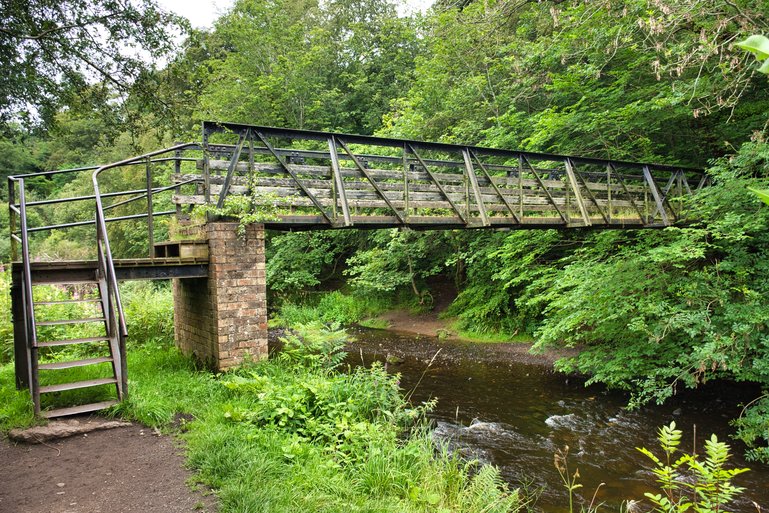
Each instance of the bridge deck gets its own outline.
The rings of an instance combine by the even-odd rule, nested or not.
[[[118,259],[114,260],[115,268],[118,280],[144,280],[204,277],[208,277],[208,258],[156,258]],[[69,261],[31,262],[31,272],[32,284],[57,283],[70,283],[90,280],[98,266],[98,262],[94,260],[87,260]],[[12,274],[14,283],[18,283],[21,278],[22,266],[20,262],[12,262]]]

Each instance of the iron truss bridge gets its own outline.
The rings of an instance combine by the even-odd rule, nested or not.
[[[177,206],[206,205],[225,207],[232,195],[246,195],[269,229],[287,229],[412,227],[418,229],[499,227],[503,228],[567,228],[578,227],[623,228],[665,227],[685,219],[687,199],[708,183],[702,170],[672,166],[507,150],[366,136],[221,123],[203,123],[202,157],[196,161],[196,171],[175,174],[173,178],[179,186],[172,199]]]

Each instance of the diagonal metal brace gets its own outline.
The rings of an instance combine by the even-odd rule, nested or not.
[[[526,155],[521,154],[522,160],[528,167],[534,176],[536,180],[545,193],[549,201],[553,206],[565,224],[569,223],[567,219],[564,214],[558,206],[541,178],[526,156]]]
[[[643,211],[641,209],[637,204],[634,199],[627,186],[621,174],[617,170],[612,163],[608,163],[607,166],[610,174],[612,173],[618,180],[624,192],[632,205],[638,214],[639,218],[641,222],[645,222]]]
[[[236,168],[246,140],[250,137],[250,129],[248,129],[241,133],[241,134],[231,160],[229,164],[226,176],[215,207],[220,210],[223,207],[225,199],[228,194],[234,172]]]
[[[520,224],[521,220],[514,210],[512,206],[507,199],[503,194],[497,185],[492,179],[489,172],[481,161],[478,157],[472,150],[468,150],[476,162],[491,185],[514,219]]]
[[[567,166],[571,165],[570,166],[573,172],[576,176],[582,183],[589,197],[604,220],[607,225],[611,224],[608,216],[605,214],[592,191],[590,189],[587,182],[574,164],[570,159],[566,159]],[[607,189],[610,185],[607,182]]]
[[[467,220],[462,214],[460,210],[448,195],[442,185],[435,176],[429,169],[424,161],[411,144],[406,143],[409,150],[416,158],[428,175],[438,188],[442,195],[446,200],[463,223],[467,224]]]
[[[394,206],[384,192],[380,188],[357,157],[351,151],[342,139],[337,137],[336,140],[353,161],[357,168],[370,183],[375,190],[382,198],[388,206],[394,213],[401,223],[405,225],[406,221],[402,215]]]
[[[310,192],[308,188],[303,185],[296,174],[277,152],[262,133],[257,131],[256,134],[261,141],[281,166],[291,177],[295,182],[299,188],[312,202],[319,210],[328,223],[332,225],[334,224],[332,220],[314,194]]]

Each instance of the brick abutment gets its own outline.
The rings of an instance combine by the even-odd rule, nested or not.
[[[249,359],[256,360],[266,358],[268,349],[267,342],[266,281],[263,225],[249,225],[240,237],[237,232],[238,224],[230,222],[209,222],[201,230],[208,240],[209,254],[209,273],[207,278],[175,279],[173,284],[175,337],[177,345],[184,354],[192,355],[202,363],[215,370],[223,370],[237,365]]]

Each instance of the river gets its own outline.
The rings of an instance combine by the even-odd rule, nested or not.
[[[357,329],[350,332],[357,340],[349,346],[349,363],[366,365],[389,358],[388,371],[401,373],[401,387],[407,392],[414,389],[413,400],[418,402],[437,397],[438,403],[431,415],[437,436],[465,456],[498,466],[505,480],[515,487],[524,487],[528,494],[538,495],[535,508],[548,512],[565,511],[568,506],[567,493],[554,466],[554,452],[568,445],[570,472],[579,469],[582,499],[588,504],[597,488],[596,502],[605,502],[608,511],[616,511],[625,499],[643,499],[644,492],[653,491],[654,478],[650,471],[650,461],[635,448],[644,446],[659,454],[656,442],[656,428],[674,421],[684,432],[682,446],[690,452],[696,431],[696,449],[700,453],[704,439],[714,433],[722,440],[729,441],[737,455],[730,461],[736,466],[749,466],[753,470],[734,479],[734,483],[748,489],[732,510],[742,513],[757,512],[754,501],[766,510],[769,506],[769,466],[745,462],[741,457],[742,445],[727,438],[733,431],[728,421],[740,413],[740,405],[757,396],[756,388],[722,383],[676,397],[664,405],[647,407],[633,411],[625,410],[627,396],[597,386],[585,387],[583,379],[553,372],[548,365],[515,362],[504,345],[443,341],[434,338],[379,330]]]

